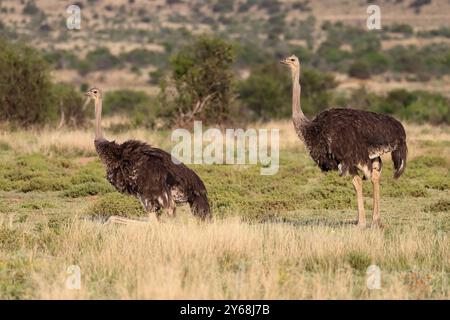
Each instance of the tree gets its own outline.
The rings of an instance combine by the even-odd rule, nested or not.
[[[192,44],[186,45],[175,55],[170,60],[170,65],[172,69],[172,74],[171,79],[174,84],[177,94],[171,112],[165,112],[173,117],[173,123],[178,126],[186,126],[192,123],[194,119],[199,119],[206,122],[213,123],[219,123],[227,119],[229,114],[229,106],[233,96],[233,74],[231,68],[235,58],[233,46],[220,39],[205,37],[200,37]],[[161,84],[164,99],[167,99],[166,92],[166,84]]]
[[[60,126],[65,125],[78,126],[84,123],[86,114],[82,108],[83,99],[80,93],[68,85],[58,84],[53,84],[50,79],[49,67],[44,57],[36,50],[23,44],[11,43],[0,39],[0,120],[5,120],[21,126],[40,125],[54,123],[60,118]]]
[[[52,84],[50,80],[48,65],[42,56],[34,49],[21,44],[14,44],[1,39],[0,41],[0,119],[9,121],[23,125],[38,124],[48,122],[57,117],[52,100]]]

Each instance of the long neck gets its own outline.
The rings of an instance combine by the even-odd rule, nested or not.
[[[95,136],[95,140],[104,140],[101,125],[102,103],[102,99],[100,98],[95,100],[95,131],[96,129]]]
[[[300,80],[300,71],[301,70],[297,69],[292,72],[293,87],[292,96],[292,115],[294,124],[296,129],[299,130],[310,121],[307,118],[304,114],[301,108],[301,103],[300,99],[301,95],[301,88],[299,80]]]

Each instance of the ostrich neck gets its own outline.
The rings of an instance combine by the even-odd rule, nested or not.
[[[293,86],[292,105],[292,114],[294,125],[296,129],[298,134],[301,134],[300,130],[306,125],[309,121],[302,111],[300,98],[301,96],[301,88],[299,80],[300,80],[300,70],[298,69],[292,73]]]
[[[95,102],[95,120],[96,118],[95,127],[95,131],[96,129],[95,136],[95,140],[104,140],[104,139],[101,126],[101,122],[102,106],[102,99],[96,99]]]

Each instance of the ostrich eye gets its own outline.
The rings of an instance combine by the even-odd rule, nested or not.
[[[95,91],[92,92],[96,94],[97,94],[97,93],[96,89]]]
[[[291,61],[295,61],[295,59],[291,59]]]

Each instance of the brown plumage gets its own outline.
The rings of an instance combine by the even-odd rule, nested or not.
[[[305,144],[312,158],[322,171],[338,170],[341,176],[350,173],[353,177],[353,184],[357,193],[358,201],[358,222],[359,226],[365,226],[365,215],[362,194],[362,183],[359,173],[363,173],[364,178],[371,179],[374,187],[374,201],[373,224],[381,226],[379,207],[379,182],[382,164],[380,155],[391,152],[392,159],[394,164],[394,178],[399,178],[405,169],[406,165],[407,150],[405,130],[400,122],[390,116],[367,111],[345,108],[330,109],[322,112],[310,121],[302,112],[300,100],[301,89],[300,84],[300,62],[296,56],[290,56],[280,62],[290,67],[292,76],[293,86],[292,107],[294,127],[299,137]]]
[[[351,174],[356,175],[361,168],[366,168],[369,174],[365,174],[365,178],[370,178],[370,174],[374,160],[381,162],[380,156],[385,153],[392,152],[392,157],[394,164],[394,178],[398,178],[405,169],[407,148],[406,143],[406,135],[403,127],[400,122],[390,116],[354,109],[335,108],[322,112],[306,125],[300,127],[300,131],[312,158],[323,171],[338,170],[341,175]]]
[[[120,192],[136,196],[141,202],[146,212],[159,214],[160,210],[164,210],[172,217],[175,213],[176,204],[189,203],[192,213],[203,220],[212,217],[208,201],[205,185],[196,173],[172,157],[169,153],[140,141],[130,140],[120,144],[106,140],[103,136],[101,126],[102,93],[98,88],[92,88],[86,94],[95,101],[96,127],[95,148],[101,160],[106,167],[108,181]],[[121,222],[127,219],[120,219]]]

